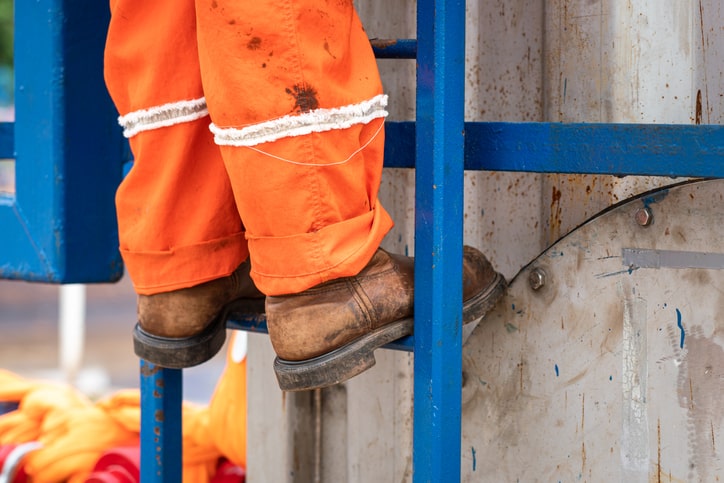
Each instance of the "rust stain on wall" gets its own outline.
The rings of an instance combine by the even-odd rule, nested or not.
[[[552,186],[552,192],[550,210],[550,220],[549,218],[550,233],[552,240],[559,238],[562,221],[561,216],[562,211],[561,204],[562,191],[555,186]]]

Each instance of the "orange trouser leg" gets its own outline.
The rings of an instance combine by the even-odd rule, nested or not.
[[[393,223],[376,198],[382,170],[384,134],[382,128],[385,99],[372,49],[350,0],[323,2],[316,0],[267,0],[263,1],[197,0],[198,42],[203,83],[216,141],[220,144],[240,214],[247,230],[253,277],[260,289],[270,295],[293,293],[334,278],[353,275],[366,265]]]
[[[369,42],[349,1],[321,3],[316,0],[197,1],[194,21],[192,2],[115,0],[106,56],[106,77],[136,158],[136,166],[120,188],[117,199],[122,251],[136,288],[150,293],[178,288],[230,272],[246,255],[240,219],[244,225],[253,267],[252,275],[260,289],[268,294],[294,293],[333,278],[355,274],[366,264],[393,223],[376,198],[382,169],[384,106],[386,102]],[[209,142],[208,119],[203,117],[207,104],[218,149]]]
[[[150,294],[186,287],[229,274],[249,255],[228,178],[218,149],[208,128],[209,118],[205,111],[199,69],[195,30],[195,11],[193,2],[172,0],[147,2],[118,0],[111,2],[112,18],[106,46],[105,71],[107,86],[122,117],[134,156],[134,166],[119,188],[116,199],[121,252],[137,293]]]

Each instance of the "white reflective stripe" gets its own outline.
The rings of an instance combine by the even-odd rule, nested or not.
[[[366,124],[375,119],[387,117],[387,95],[378,95],[371,99],[355,104],[329,109],[318,109],[297,115],[290,115],[264,122],[247,126],[240,129],[231,127],[221,128],[212,123],[210,128],[215,137],[215,141],[218,145],[241,146],[250,147],[284,138],[340,129],[345,129],[357,124]]]
[[[130,138],[141,132],[170,126],[199,119],[208,115],[208,110],[206,104],[205,98],[180,101],[131,112],[118,118],[118,122],[124,129],[123,133],[126,138]]]

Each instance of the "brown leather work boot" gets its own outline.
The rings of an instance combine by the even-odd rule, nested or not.
[[[225,324],[230,306],[244,300],[250,302],[249,306],[259,313],[263,312],[264,295],[258,290],[249,276],[250,264],[247,259],[231,275],[188,288],[148,296],[138,295],[138,323],[134,331],[134,350],[139,357],[163,367],[174,368],[184,368],[200,364],[212,358],[222,347],[226,336]]]
[[[375,365],[374,350],[413,332],[414,282],[414,258],[390,254],[380,248],[364,269],[356,276],[329,281],[297,294],[266,297],[266,308],[268,332],[277,356],[274,367],[281,390],[289,391],[305,390],[328,386],[344,381]],[[500,298],[506,285],[504,278],[496,272],[482,253],[474,248],[465,246],[463,256],[463,324],[480,319]]]

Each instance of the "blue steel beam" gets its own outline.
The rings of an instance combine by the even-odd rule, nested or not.
[[[466,147],[471,162],[470,169],[572,173],[601,173],[617,175],[632,174],[667,176],[683,176],[724,177],[724,126],[705,125],[605,124],[566,124],[552,123],[530,124],[500,123],[476,123],[465,126],[470,141]]]
[[[182,370],[166,369],[141,360],[140,365],[141,425],[140,443],[141,462],[141,483],[174,483],[182,481]]]
[[[465,45],[465,2],[461,0],[419,0],[417,7],[417,76],[416,131],[415,282],[413,477],[414,482],[457,482],[460,478],[462,338],[462,306],[463,174],[464,141],[463,136]]]
[[[639,175],[682,177],[709,177],[724,178],[724,126],[718,125],[599,124],[521,123],[491,122],[465,122],[465,170],[513,171],[582,174]],[[414,144],[415,140],[415,122],[387,122],[386,128],[385,167],[415,168]]]
[[[115,110],[106,91],[103,79],[103,49],[109,14],[108,3],[77,0],[37,0],[15,2],[15,103],[16,121],[12,129],[14,140],[9,141],[7,127],[3,127],[0,151],[15,158],[15,194],[0,194],[0,246],[0,278],[69,283],[112,281],[119,279],[123,270],[118,247],[113,195],[120,181],[124,142],[117,124]]]

